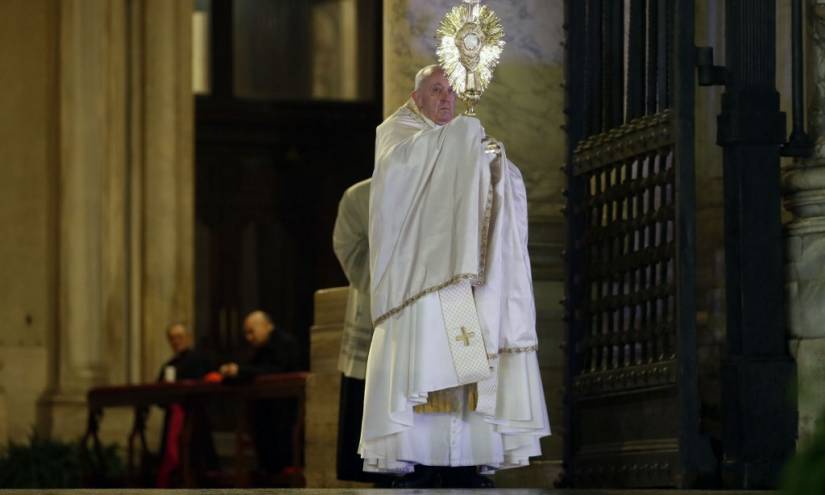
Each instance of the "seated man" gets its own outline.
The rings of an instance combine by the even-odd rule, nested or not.
[[[206,353],[194,349],[192,335],[184,323],[176,322],[167,327],[166,334],[170,347],[174,354],[160,369],[158,382],[173,382],[185,380],[200,380],[208,373],[217,368],[214,360]],[[160,450],[161,462],[158,472],[156,483],[158,487],[170,487],[172,475],[180,466],[180,441],[186,412],[180,404],[172,404],[167,409],[165,416]],[[193,471],[198,476],[218,469],[218,458],[214,447],[209,420],[207,414],[197,414],[192,417],[193,427],[189,448]]]
[[[167,339],[174,354],[161,368],[157,381],[173,382],[183,380],[200,380],[209,372],[216,370],[216,363],[208,354],[194,349],[192,336],[185,324],[178,322],[170,325],[167,329]]]
[[[242,382],[251,380],[258,375],[297,371],[297,344],[290,335],[282,331],[275,331],[275,327],[270,317],[262,311],[254,311],[244,319],[244,330],[245,338],[252,348],[252,355],[246,362],[240,363],[231,362],[220,366],[220,372],[227,382]],[[251,408],[251,420],[254,436],[254,442],[258,457],[259,469],[264,476],[277,474],[284,468],[292,464],[292,429],[295,419],[295,405],[293,400],[270,400],[255,401]]]

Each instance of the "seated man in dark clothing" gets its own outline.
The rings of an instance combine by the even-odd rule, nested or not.
[[[167,409],[164,419],[163,433],[160,452],[161,460],[156,482],[158,487],[166,487],[172,484],[172,474],[180,469],[180,443],[185,415],[192,414],[192,433],[189,448],[193,472],[200,478],[208,472],[218,470],[219,464],[211,434],[211,427],[205,411],[187,411],[179,404],[172,404]],[[177,382],[185,380],[200,380],[208,373],[217,369],[215,361],[206,353],[194,349],[192,336],[185,324],[178,322],[167,327],[167,339],[174,354],[160,369],[158,382]]]
[[[282,331],[275,331],[275,327],[270,317],[262,311],[254,311],[248,315],[244,321],[244,330],[245,338],[252,348],[252,355],[247,361],[239,364],[232,362],[222,365],[219,370],[227,382],[247,382],[259,375],[297,371],[297,344],[290,335]],[[292,464],[292,428],[294,424],[296,408],[293,400],[260,400],[253,403],[250,413],[260,471],[269,474],[278,474],[283,468]]]
[[[170,347],[174,354],[161,368],[158,381],[172,382],[184,380],[200,380],[208,373],[217,369],[215,360],[206,353],[194,349],[192,335],[183,323],[174,323],[167,328],[167,337]]]

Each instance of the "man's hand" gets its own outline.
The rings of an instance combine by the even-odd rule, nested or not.
[[[227,363],[220,366],[219,371],[221,375],[228,377],[232,377],[237,376],[238,372],[238,365],[232,361],[231,363]]]

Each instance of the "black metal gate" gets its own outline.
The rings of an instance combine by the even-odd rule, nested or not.
[[[574,486],[693,487],[714,470],[715,463],[707,441],[700,435],[694,290],[695,199],[694,195],[693,124],[695,77],[693,31],[694,0],[566,0],[567,129],[569,138],[567,205],[566,292],[567,349],[565,474]]]

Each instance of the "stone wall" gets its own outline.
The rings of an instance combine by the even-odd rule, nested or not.
[[[56,3],[45,0],[17,0],[3,3],[0,9],[0,70],[0,156],[0,245],[0,322],[0,408],[8,411],[0,416],[0,444],[8,437],[19,441],[29,434],[36,412],[35,403],[47,384],[47,340],[55,325],[54,283],[55,249],[54,157],[56,136],[54,80],[55,76],[55,35]]]
[[[0,412],[0,434],[6,430],[12,439],[21,440],[34,428],[57,437],[73,438],[85,429],[85,393],[94,385],[154,380],[160,363],[168,356],[163,330],[170,320],[191,318],[193,285],[192,254],[193,182],[192,175],[191,2],[104,0],[16,0],[0,3],[0,40],[5,48],[0,55],[0,136],[3,162],[0,168],[0,234],[5,241],[0,248],[0,315],[5,326],[0,334]],[[104,424],[104,432],[123,442],[129,414],[112,414]]]
[[[310,332],[310,370],[312,374],[307,385],[305,452],[306,465],[305,474],[308,488],[349,488],[366,487],[370,485],[338,480],[336,468],[341,373],[338,369],[338,362],[348,291],[347,286],[316,291],[314,301],[314,322]]]

